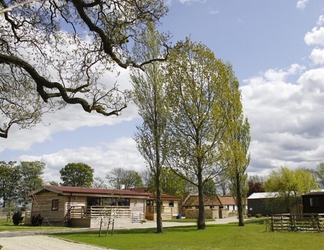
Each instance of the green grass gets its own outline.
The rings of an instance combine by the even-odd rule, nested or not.
[[[102,246],[115,249],[124,250],[148,249],[153,250],[166,249],[175,250],[222,249],[313,249],[323,249],[324,241],[324,233],[288,232],[265,232],[266,228],[262,220],[258,220],[247,223],[244,227],[238,227],[237,224],[217,225],[207,225],[206,230],[197,230],[195,226],[190,226],[170,228],[164,228],[164,234],[155,234],[156,229],[116,230],[113,236],[99,237],[98,232],[72,233],[57,234],[56,237],[62,238],[78,242],[82,242],[94,245]]]
[[[14,225],[11,219],[9,220],[8,220],[5,218],[0,218],[0,231],[8,231],[27,230],[40,230],[59,229],[66,229],[66,227],[53,227],[51,226],[46,224],[46,222],[43,222],[42,226],[32,226],[18,225]]]

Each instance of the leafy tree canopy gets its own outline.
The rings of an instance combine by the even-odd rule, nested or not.
[[[83,187],[91,187],[91,186],[93,182],[93,177],[94,169],[88,165],[84,163],[68,163],[67,165],[60,170],[61,177],[60,177],[63,182],[61,184],[62,186]]]
[[[126,1],[106,0],[86,1],[82,0],[62,1],[26,1],[21,5],[16,5],[10,0],[0,0],[0,9],[5,9],[0,14],[0,89],[1,93],[0,104],[0,137],[7,138],[10,127],[15,123],[22,128],[31,126],[40,121],[44,112],[54,111],[63,107],[67,104],[80,104],[85,112],[95,111],[106,116],[117,115],[126,107],[130,97],[129,92],[119,90],[114,80],[110,82],[103,82],[103,76],[107,71],[119,73],[119,69],[125,69],[129,67],[140,67],[155,60],[161,60],[156,58],[146,61],[140,61],[134,57],[132,47],[141,43],[142,31],[147,28],[148,22],[157,23],[168,12],[163,0],[130,0]],[[160,36],[164,42],[167,37]]]

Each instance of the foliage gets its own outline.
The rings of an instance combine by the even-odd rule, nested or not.
[[[107,186],[103,178],[102,178],[98,176],[96,177],[95,177],[93,182],[92,184],[92,188],[96,188],[103,189],[107,188]]]
[[[217,194],[216,193],[216,186],[214,181],[212,180],[214,179],[208,179],[210,180],[206,181],[204,186],[203,187],[203,192],[204,196],[213,195]]]
[[[20,202],[26,204],[29,202],[31,202],[30,193],[35,190],[42,186],[43,181],[41,177],[45,168],[45,163],[38,161],[31,161],[33,162],[26,161],[22,161],[19,166],[20,168],[20,172],[22,177],[20,181]]]
[[[83,187],[91,187],[91,186],[93,182],[93,175],[94,169],[88,165],[84,163],[68,163],[67,165],[60,170],[61,177],[60,177],[63,182],[61,184],[62,186]]]
[[[239,226],[244,226],[244,216],[245,206],[247,194],[247,177],[246,170],[249,164],[250,160],[250,154],[248,153],[250,142],[250,126],[247,119],[244,120],[242,115],[240,111],[233,110],[233,116],[232,125],[233,127],[231,132],[228,137],[227,143],[228,149],[226,155],[226,161],[228,165],[227,170],[227,174],[229,179],[231,192],[236,201],[236,204],[238,208]]]
[[[143,187],[141,176],[140,177],[139,173],[133,170],[128,170],[121,168],[113,168],[106,177],[108,179],[109,185],[116,189],[122,189],[123,186],[124,188],[125,189],[129,189],[134,188]]]
[[[156,209],[157,233],[162,233],[162,229],[161,186],[161,174],[166,156],[166,144],[165,131],[167,115],[167,108],[164,88],[165,86],[164,76],[161,70],[161,65],[157,62],[144,66],[144,72],[137,70],[132,70],[131,78],[134,89],[134,97],[135,102],[138,107],[139,113],[143,120],[143,125],[137,127],[138,132],[134,136],[139,151],[148,165],[154,185],[154,189],[156,198]],[[143,60],[149,60],[161,56],[162,44],[159,34],[155,29],[154,24],[150,22],[148,30],[142,35],[142,44],[144,45],[137,50],[137,57]]]
[[[242,107],[240,100],[239,84],[230,65],[216,59],[211,50],[204,45],[191,42],[189,38],[184,41],[178,42],[173,51],[171,51],[164,69],[166,71],[165,82],[167,82],[166,95],[168,99],[168,107],[170,114],[167,125],[168,153],[168,166],[184,179],[197,187],[199,198],[199,215],[197,224],[199,229],[205,229],[204,215],[203,192],[203,187],[208,180],[213,179],[225,172],[226,164],[224,164],[226,136],[231,133],[232,126],[230,126],[233,113],[233,110],[241,111]]]
[[[51,186],[59,186],[59,183],[56,181],[50,181],[49,184]]]
[[[1,163],[0,161],[0,194],[3,202],[2,207],[9,207],[12,203],[17,201],[18,200],[19,192],[17,188],[21,178],[21,173],[19,168],[20,167],[16,165],[15,166],[16,162],[12,162],[6,163],[2,161]]]
[[[29,161],[23,161],[18,164],[15,162],[11,162],[7,163],[3,162],[0,163],[0,183],[1,181],[0,193],[3,200],[3,206],[8,207],[13,202],[16,206],[21,205],[25,205],[31,201],[30,194],[33,191],[42,186],[43,181],[41,176],[45,167],[45,164],[39,161],[27,162]]]
[[[41,226],[44,218],[39,214],[37,215],[33,215],[31,219],[31,222],[32,226]]]
[[[278,203],[279,204],[284,203],[288,212],[291,208],[301,203],[301,195],[310,192],[311,190],[318,189],[316,182],[309,172],[304,170],[299,169],[295,170],[290,170],[285,167],[281,167],[278,171],[273,170],[270,174],[264,185],[267,192],[278,192],[278,198],[282,198],[282,202]]]
[[[314,172],[316,179],[317,182],[320,187],[320,188],[324,188],[324,163],[319,163],[316,167],[315,171]]]
[[[21,222],[22,224],[22,222],[24,218],[22,215],[22,212],[21,211],[17,211],[13,214],[12,219],[14,225],[19,225]]]
[[[263,177],[257,176],[257,175],[255,176],[249,176],[248,179],[248,192],[247,196],[251,196],[250,195],[256,192],[265,192],[264,185],[264,181]]]
[[[0,116],[4,118],[0,127],[0,137],[6,138],[11,125],[16,124],[23,128],[31,126],[40,121],[43,112],[54,111],[63,107],[67,104],[79,104],[87,112],[95,111],[105,116],[117,115],[126,107],[130,97],[129,92],[120,90],[113,80],[107,83],[102,79],[108,71],[112,73],[130,67],[138,68],[160,58],[154,58],[149,61],[141,61],[133,57],[132,47],[140,45],[142,31],[147,29],[148,23],[157,23],[169,11],[162,0],[132,0],[126,1],[100,0],[91,2],[82,0],[68,1],[32,1],[22,6],[18,4],[11,7],[12,0],[1,0],[0,7],[11,10],[0,14],[0,87],[1,94],[0,103]]]

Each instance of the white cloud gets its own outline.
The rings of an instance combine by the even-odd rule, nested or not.
[[[306,6],[308,2],[308,0],[299,0],[296,5],[297,8],[300,9],[304,9]]]
[[[220,13],[218,12],[220,11],[216,10],[209,8],[208,11],[208,13],[212,15],[216,15]]]
[[[44,177],[45,181],[60,181],[60,176],[59,171],[67,164],[71,162],[82,162],[88,164],[95,170],[94,175],[104,178],[111,169],[116,168],[123,168],[140,172],[145,169],[145,165],[144,160],[137,150],[135,141],[131,138],[127,137],[122,137],[110,143],[102,143],[95,147],[83,147],[72,149],[64,149],[52,154],[48,154],[40,156],[28,155],[23,155],[17,160],[22,161],[33,161],[38,160],[43,162],[46,164],[46,168],[44,172]]]
[[[303,167],[314,168],[319,162],[323,161],[323,149],[322,145],[324,132],[323,123],[324,125],[324,68],[320,68],[307,70],[303,67],[297,64],[293,64],[286,70],[269,69],[264,73],[258,76],[246,80],[245,85],[241,87],[242,93],[242,100],[244,111],[250,122],[252,139],[250,147],[251,155],[251,162],[248,172],[251,174],[267,174],[271,169],[276,168],[282,165],[292,168]],[[293,75],[299,79],[295,83],[289,83],[287,79],[287,75]]]
[[[324,27],[314,27],[311,32],[307,32],[304,38],[305,43],[308,45],[320,45],[324,46]]]
[[[191,4],[197,2],[201,3],[205,3],[208,1],[206,0],[179,0],[180,3],[185,4]]]
[[[310,56],[309,57],[315,65],[317,65],[324,64],[324,49],[322,49],[317,47],[313,49]]]
[[[318,18],[317,23],[317,25],[320,26],[324,24],[324,15],[322,15]]]

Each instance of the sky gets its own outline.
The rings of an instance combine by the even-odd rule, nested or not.
[[[303,168],[314,169],[320,162],[324,162],[324,2],[315,0],[239,0],[216,1],[212,0],[168,0],[169,12],[167,16],[161,19],[160,31],[171,32],[173,44],[188,37],[194,41],[203,43],[213,51],[216,57],[232,64],[234,72],[240,83],[244,115],[249,119],[251,139],[250,149],[251,161],[247,171],[249,175],[267,176],[270,172],[284,166],[290,169]],[[84,112],[80,106],[71,105],[53,114],[46,114],[43,118],[43,122],[28,130],[18,130],[16,126],[11,129],[8,139],[0,139],[0,161],[31,161],[38,160],[47,164],[43,177],[45,181],[60,181],[59,170],[71,162],[83,162],[94,168],[94,176],[104,178],[111,169],[119,167],[140,172],[146,168],[145,161],[138,151],[133,137],[137,126],[142,123],[135,106],[130,105],[119,117],[105,117],[95,113],[89,114]],[[117,80],[118,84],[124,88],[131,88],[128,72],[123,70]],[[105,76],[112,79],[116,76]]]

